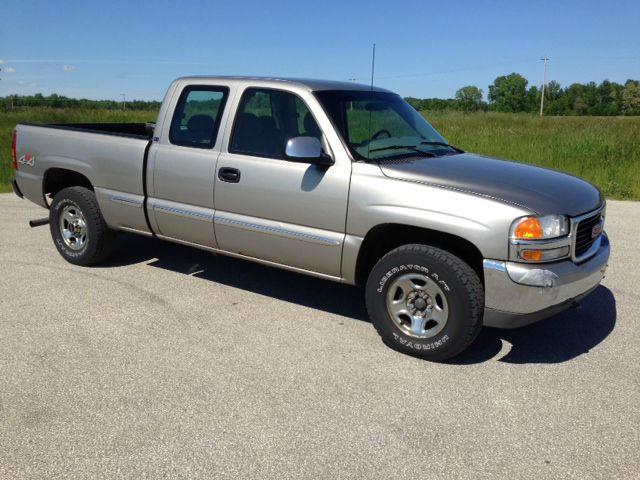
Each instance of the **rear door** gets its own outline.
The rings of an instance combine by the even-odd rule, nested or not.
[[[351,166],[349,159],[340,157],[333,166],[327,168],[305,163],[286,161],[284,154],[287,139],[298,136],[314,136],[323,140],[326,149],[328,144],[319,126],[318,118],[322,117],[325,126],[330,123],[317,103],[288,91],[265,88],[246,88],[240,98],[227,149],[219,158],[215,183],[215,228],[217,241],[221,249],[293,267],[339,277]],[[308,105],[312,105],[317,110],[311,111]]]
[[[213,228],[215,168],[222,140],[219,134],[229,93],[229,87],[212,85],[186,85],[179,91],[168,130],[168,134],[162,135],[153,143],[149,155],[151,176],[148,208],[151,224],[159,236],[211,247],[217,247]]]

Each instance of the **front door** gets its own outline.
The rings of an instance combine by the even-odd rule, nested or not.
[[[284,154],[287,139],[298,136],[314,136],[325,141],[315,118],[305,103],[294,93],[271,89],[247,88],[240,100],[229,142],[228,152],[221,153],[217,166],[215,192],[215,230],[219,248],[244,255],[339,278],[344,235],[351,164],[343,160],[328,168],[305,163],[286,161]]]

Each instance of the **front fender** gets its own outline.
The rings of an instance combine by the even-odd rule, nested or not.
[[[484,258],[508,259],[508,247],[509,229],[514,218],[532,213],[523,208],[452,189],[389,178],[383,175],[376,164],[354,163],[349,201],[348,217],[346,224],[347,235],[363,239],[372,228],[378,225],[391,223],[433,230],[463,238],[476,246]]]

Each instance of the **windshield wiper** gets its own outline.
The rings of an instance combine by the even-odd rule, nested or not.
[[[430,156],[430,157],[437,156],[432,152],[430,152],[419,149],[417,146],[407,145],[389,145],[391,146],[380,147],[368,150],[372,152],[388,150],[397,150],[404,149],[419,153],[423,155]]]
[[[420,145],[430,145],[447,147],[452,149],[460,153],[465,153],[460,149],[449,144],[443,142],[433,141],[422,141],[421,143],[420,141]]]

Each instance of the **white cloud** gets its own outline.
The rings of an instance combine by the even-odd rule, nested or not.
[[[1,65],[5,63],[4,60],[0,59],[0,65]]]
[[[12,67],[7,67],[2,69],[4,73],[16,73],[16,69]]]
[[[77,67],[76,67],[72,65],[63,65],[62,70],[65,72],[70,72],[76,70]]]

